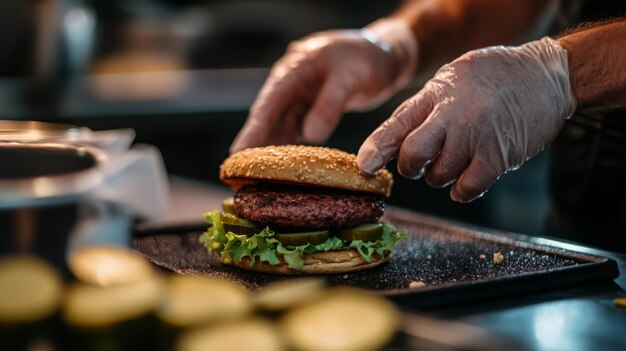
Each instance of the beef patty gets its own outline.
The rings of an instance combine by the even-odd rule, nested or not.
[[[240,217],[266,224],[271,224],[283,227],[316,229],[333,227],[337,228],[352,227],[360,224],[376,222],[383,213],[384,207],[383,198],[377,195],[332,189],[264,183],[242,187],[234,196],[234,208]]]

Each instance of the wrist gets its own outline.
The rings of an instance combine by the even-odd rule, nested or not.
[[[399,90],[406,86],[412,79],[416,73],[419,46],[414,34],[408,24],[404,20],[397,18],[383,18],[372,23],[362,29],[361,34],[369,41],[383,50],[387,52],[392,56],[396,72],[395,79],[391,85],[392,89],[395,91]]]
[[[520,46],[521,50],[534,59],[544,67],[545,77],[545,83],[551,86],[553,91],[557,91],[557,96],[561,97],[559,106],[559,110],[562,117],[567,119],[575,112],[577,105],[576,99],[570,78],[568,63],[568,52],[558,41],[549,37],[544,37],[542,39],[530,42]]]
[[[568,54],[569,72],[572,85],[578,104],[578,110],[588,112],[603,112],[626,108],[626,71],[623,64],[626,53],[624,42],[626,35],[626,19],[587,24],[568,32],[558,39],[561,46],[567,50]]]

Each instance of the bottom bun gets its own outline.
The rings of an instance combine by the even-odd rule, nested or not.
[[[372,256],[372,261],[368,262],[354,249],[347,249],[345,250],[339,250],[309,254],[303,256],[305,263],[301,270],[289,268],[286,262],[281,258],[282,264],[276,265],[271,265],[265,262],[257,262],[251,267],[249,266],[250,260],[246,257],[239,261],[233,261],[225,264],[236,266],[243,269],[259,272],[278,274],[291,275],[320,274],[328,274],[352,272],[373,268],[389,260],[390,252],[383,257]]]

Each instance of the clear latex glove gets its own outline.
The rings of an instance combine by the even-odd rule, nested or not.
[[[415,69],[417,57],[417,44],[411,30],[404,21],[397,19],[382,19],[361,30],[340,30],[317,33],[291,44],[283,57],[275,63],[250,112],[248,119],[231,147],[231,153],[249,147],[273,144],[282,144],[304,141],[312,143],[323,143],[332,133],[346,110],[361,110],[375,107],[408,83]]]
[[[576,103],[569,79],[567,53],[554,39],[546,38],[517,47],[493,47],[469,52],[441,68],[420,92],[400,105],[394,113],[366,139],[359,151],[357,161],[363,173],[372,174],[393,158],[398,157],[398,171],[405,177],[416,179],[424,175],[427,183],[435,187],[443,187],[454,183],[450,193],[453,201],[468,202],[482,195],[503,173],[517,168],[552,142],[561,129],[565,120],[575,112]]]

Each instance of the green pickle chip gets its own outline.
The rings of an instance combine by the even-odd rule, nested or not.
[[[319,230],[317,231],[302,232],[286,233],[276,233],[275,236],[278,241],[282,244],[286,246],[299,246],[308,244],[315,245],[320,244],[326,241],[330,236],[330,230]]]
[[[372,223],[368,224],[365,224],[350,228],[340,229],[337,233],[337,237],[343,240],[348,241],[353,241],[357,240],[366,241],[376,241],[382,236],[383,232],[383,225],[379,223]]]
[[[227,232],[231,232],[237,234],[242,234],[250,236],[255,234],[260,231],[260,227],[254,222],[241,218],[229,213],[222,212],[220,215],[220,219],[223,223],[224,230]]]
[[[237,213],[234,207],[234,199],[233,197],[229,197],[222,202],[222,208],[224,213],[233,214],[233,215],[237,215]]]

